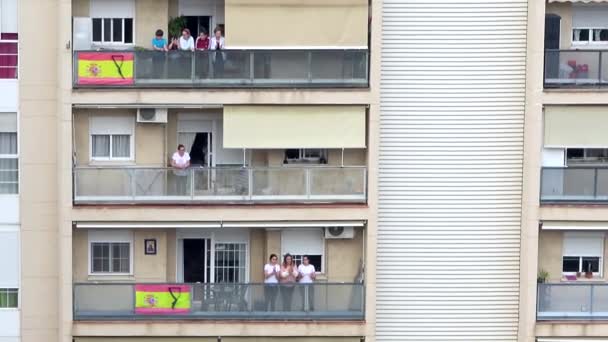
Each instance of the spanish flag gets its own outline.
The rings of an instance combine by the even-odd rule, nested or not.
[[[134,53],[130,52],[79,52],[77,61],[78,65],[78,85],[134,85]]]
[[[135,285],[136,298],[135,303],[135,310],[136,314],[159,314],[163,315],[172,314],[181,314],[188,313],[191,307],[190,294],[190,285],[181,285],[161,284],[159,285]]]

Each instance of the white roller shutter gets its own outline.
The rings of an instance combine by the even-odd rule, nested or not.
[[[517,341],[518,318],[520,229],[521,208],[527,7],[526,0],[383,0],[381,99],[381,126],[379,186],[379,219],[377,272],[376,341],[476,341]]]

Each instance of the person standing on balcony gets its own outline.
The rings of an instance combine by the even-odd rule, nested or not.
[[[289,253],[284,256],[284,260],[280,270],[279,278],[279,282],[281,285],[281,292],[283,311],[291,311],[292,307],[292,302],[293,294],[295,287],[296,280],[298,276],[298,271],[292,257]]]
[[[264,267],[264,279],[265,287],[264,285],[265,308],[266,311],[276,311],[276,300],[278,293],[278,276],[280,272],[280,267],[278,264],[278,258],[276,254],[271,254],[269,258],[269,262]]]
[[[210,41],[210,45],[209,49],[212,50],[225,50],[225,40],[222,34],[222,30],[219,26],[214,29],[214,35]],[[219,78],[223,77],[224,72],[225,54],[222,52],[217,52],[213,55],[214,63],[214,74],[215,78]]]
[[[158,29],[155,34],[155,38],[152,39],[152,44],[153,50],[158,51],[168,51],[167,42],[167,41],[164,37],[163,38],[164,34],[163,30],[159,29]]]
[[[183,144],[179,144],[176,151],[173,155],[171,161],[171,165],[174,169],[174,173],[176,177],[176,195],[180,196],[184,196],[188,194],[187,191],[189,175],[187,168],[190,166],[190,158],[189,154],[185,151],[185,147]]]
[[[179,46],[180,50],[185,51],[194,51],[195,49],[194,39],[192,37],[189,29],[185,27],[182,31],[182,35],[179,40]]]
[[[200,33],[199,36],[196,41],[196,50],[208,50],[210,46],[210,39],[206,30],[203,28]]]
[[[314,281],[316,278],[316,270],[314,265],[310,264],[309,258],[306,254],[302,258],[302,263],[298,267],[299,279],[299,283],[302,284],[302,297],[306,307],[306,302],[308,305],[308,310],[314,311]]]

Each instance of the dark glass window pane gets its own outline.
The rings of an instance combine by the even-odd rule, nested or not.
[[[111,36],[112,28],[112,19],[103,19],[103,41],[106,42],[111,42],[112,34]]]
[[[588,42],[589,40],[590,30],[588,29],[574,29],[573,32],[573,41]]]
[[[102,19],[98,18],[93,18],[92,21],[92,26],[93,36],[92,38],[94,42],[101,42],[102,40]]]
[[[579,272],[579,257],[564,256],[563,259],[563,264],[562,271],[565,272]]]
[[[116,19],[112,19],[113,23],[113,37],[112,41],[115,42],[122,42],[122,19],[118,19],[114,18]]]
[[[600,258],[598,257],[583,257],[582,260],[582,272],[589,272],[587,271],[595,272],[599,272],[599,264]]]
[[[124,19],[124,43],[133,43],[133,19],[131,18],[128,18]]]
[[[584,157],[584,149],[567,149],[567,159],[579,159]]]
[[[297,149],[289,149],[285,150],[285,158],[288,159],[298,159],[299,157],[299,150]]]

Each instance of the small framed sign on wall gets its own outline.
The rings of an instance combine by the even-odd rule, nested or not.
[[[157,240],[155,239],[146,239],[144,240],[145,248],[145,255],[156,255],[157,253]]]

